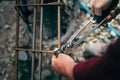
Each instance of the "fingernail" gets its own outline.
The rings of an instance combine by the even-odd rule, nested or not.
[[[90,21],[94,24],[96,23],[96,20],[94,20]]]

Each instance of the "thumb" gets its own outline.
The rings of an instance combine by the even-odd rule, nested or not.
[[[98,5],[93,5],[92,8],[93,13],[98,16],[102,16],[102,7]]]

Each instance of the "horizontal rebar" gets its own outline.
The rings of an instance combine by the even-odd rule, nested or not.
[[[19,12],[20,12],[19,8],[16,8],[16,47],[20,46],[19,45],[19,33],[20,23],[20,19]],[[15,51],[15,62],[14,75],[14,80],[18,80],[18,69],[19,65],[18,58],[18,51]],[[20,2],[20,0],[16,0],[16,3],[19,4]]]
[[[43,7],[48,6],[54,6],[58,7],[58,12],[57,17],[58,15],[58,21],[52,22],[44,21],[51,24],[56,24],[57,22],[58,26],[58,47],[60,50],[61,46],[61,37],[60,33],[61,33],[60,29],[61,31],[60,26],[61,25],[60,22],[61,24],[60,19],[61,19],[60,16],[60,7],[66,5],[62,2],[60,2],[60,0],[58,0],[58,2],[43,3],[43,1],[43,0],[41,0],[42,2],[40,3],[35,2],[38,0],[34,0],[34,3],[32,4],[23,4],[19,2],[20,3],[16,3],[15,8],[18,9],[21,7],[33,6],[34,7],[33,20],[33,21],[29,23],[32,24],[33,24],[33,30],[32,45],[32,49],[28,49],[27,47],[27,49],[19,47],[19,45],[18,46],[17,44],[19,44],[19,40],[19,36],[18,36],[20,32],[18,30],[19,30],[19,26],[18,22],[21,20],[16,20],[17,22],[16,21],[17,27],[16,25],[17,31],[16,29],[16,47],[12,48],[16,51],[16,59],[15,72],[16,76],[15,74],[15,80],[18,80],[18,67],[19,69],[18,60],[18,55],[19,51],[23,51],[30,52],[30,54],[32,54],[31,74],[31,80],[34,80],[34,71],[35,73],[34,68],[35,64],[33,63],[35,62],[34,59],[34,54],[38,53],[39,55],[38,54],[39,58],[38,63],[39,64],[38,68],[39,66],[39,74],[38,72],[39,78],[37,79],[42,80],[42,62],[43,58],[42,57],[42,53],[48,53],[53,54],[54,52],[54,50],[42,50],[42,47],[43,43],[42,45],[43,41],[42,39],[43,33],[42,35],[43,20]],[[40,23],[40,44],[39,49],[34,49],[37,48],[35,44],[36,42],[35,43],[36,39],[36,32],[35,34],[36,30],[36,23]],[[41,9],[40,17],[40,21],[37,21],[36,18],[37,13],[36,12],[37,7],[40,7]],[[17,14],[17,18],[18,17],[21,15]],[[59,80],[61,80],[61,76],[60,75]],[[17,9],[17,13],[21,13],[18,11]]]
[[[54,3],[50,3],[38,4],[16,4],[15,6],[19,7],[22,6],[63,6],[65,4],[60,2],[59,3],[57,2],[52,2]]]
[[[54,53],[54,50],[40,50],[42,51],[38,50],[27,49],[21,48],[14,48],[14,50],[19,51],[26,51],[31,52],[44,53]]]

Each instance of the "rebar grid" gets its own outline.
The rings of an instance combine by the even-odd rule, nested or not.
[[[20,0],[16,0],[16,7],[15,5],[16,9],[16,47],[14,48],[15,52],[15,75],[14,80],[18,80],[18,69],[19,65],[18,58],[19,51],[24,51],[33,52],[31,53],[32,55],[32,65],[28,65],[31,66],[32,66],[31,71],[31,78],[29,79],[34,80],[34,67],[35,63],[34,62],[35,54],[37,53],[39,58],[38,59],[38,65],[39,69],[38,76],[38,80],[42,80],[42,56],[43,53],[54,53],[54,50],[43,50],[42,46],[43,44],[43,38],[42,40],[43,36],[43,13],[44,15],[43,11],[43,7],[45,6],[49,6],[49,7],[53,6],[57,6],[58,7],[57,10],[57,19],[58,35],[58,48],[61,48],[61,31],[59,30],[61,30],[60,26],[61,28],[60,24],[61,26],[60,22],[61,24],[60,17],[60,6],[61,6],[65,5],[59,1],[61,0],[56,1],[58,2],[43,3],[43,0],[42,0],[39,2],[36,1],[38,0],[34,0],[34,3],[32,4],[22,4],[21,5]],[[20,44],[19,36],[20,32],[20,8],[22,6],[32,6],[34,7],[33,14],[33,27],[32,32],[33,30],[32,39],[32,45],[31,49],[20,48],[19,44]],[[40,34],[39,49],[40,50],[36,50],[36,32],[35,34],[36,30],[36,14],[37,16],[36,8],[39,7],[40,7],[40,19],[39,23],[40,21],[39,27],[40,25],[40,31],[39,29]],[[62,78],[60,77],[59,77],[59,80]]]

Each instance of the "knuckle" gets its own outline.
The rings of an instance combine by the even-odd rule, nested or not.
[[[97,9],[101,9],[103,7],[100,5],[94,5],[94,8]]]

